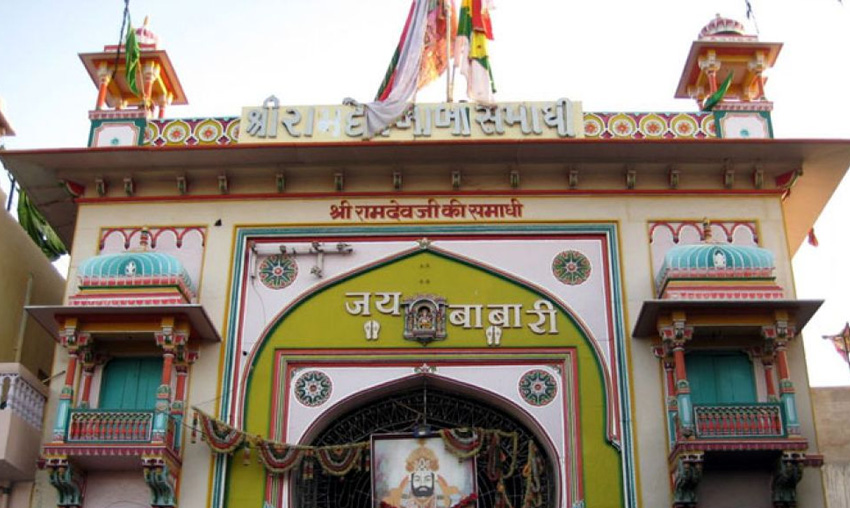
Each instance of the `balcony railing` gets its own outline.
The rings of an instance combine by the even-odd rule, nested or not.
[[[129,443],[150,442],[152,435],[152,427],[154,415],[154,411],[128,411],[88,409],[75,409],[70,411],[70,422],[66,441],[70,443],[78,442],[83,443]]]
[[[696,433],[697,438],[713,439],[724,438],[771,438],[784,437],[786,433],[783,423],[780,404],[768,403],[753,403],[751,404],[705,405],[694,406]]]
[[[29,371],[20,364],[12,363],[1,363],[0,368],[0,410],[12,411],[28,423],[37,429],[41,429],[47,390]]]

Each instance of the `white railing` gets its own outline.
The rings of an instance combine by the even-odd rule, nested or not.
[[[0,410],[13,412],[35,428],[41,429],[44,409],[46,401],[47,389],[23,365],[15,363],[0,363]]]

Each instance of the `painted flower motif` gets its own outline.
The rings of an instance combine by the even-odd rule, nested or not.
[[[169,134],[170,139],[174,141],[181,139],[185,136],[184,132],[180,129],[179,128],[175,128],[170,131]]]
[[[561,282],[567,285],[578,285],[583,283],[589,278],[591,271],[591,264],[587,257],[580,252],[573,250],[560,252],[553,260],[552,267],[553,275]]]
[[[646,128],[646,132],[653,135],[657,135],[664,129],[659,122],[652,121],[647,123]]]
[[[585,133],[589,135],[594,135],[597,133],[598,129],[597,125],[593,122],[586,122],[585,125]]]
[[[264,259],[258,269],[260,281],[267,287],[271,289],[282,289],[292,284],[296,278],[298,273],[298,267],[295,261],[291,256],[281,254],[270,256]]]
[[[557,382],[551,374],[543,370],[537,369],[526,372],[521,378],[518,385],[519,393],[524,401],[533,406],[544,406],[549,404],[555,399],[558,390],[557,386]]]
[[[329,399],[333,388],[330,378],[324,373],[317,371],[308,371],[300,376],[296,381],[294,387],[294,393],[297,400],[302,404],[309,407],[314,407],[319,406]]]

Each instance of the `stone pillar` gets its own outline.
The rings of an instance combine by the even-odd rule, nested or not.
[[[779,399],[782,405],[786,429],[789,435],[799,435],[801,430],[797,412],[794,386],[791,379],[787,356],[787,344],[795,335],[794,327],[788,325],[787,317],[782,313],[778,313],[775,325],[762,327],[762,335],[775,352],[776,361],[779,377]]]
[[[86,354],[91,341],[90,334],[77,331],[77,319],[70,318],[65,321],[65,326],[60,332],[60,343],[68,350],[69,360],[66,371],[65,381],[60,395],[53,432],[53,442],[64,442],[69,424],[70,412],[73,401],[78,359]]]
[[[97,69],[98,87],[98,95],[95,110],[101,110],[105,107],[109,84],[111,83],[112,73],[108,65],[104,63]]]
[[[717,74],[721,67],[721,63],[716,58],[714,51],[709,51],[705,57],[699,59],[698,65],[707,78],[709,87],[708,96],[716,92],[718,88],[717,83]]]
[[[685,325],[684,316],[674,318],[672,326],[660,326],[659,330],[665,350],[672,353],[673,370],[675,379],[675,392],[678,408],[679,432],[681,436],[690,436],[694,434],[693,408],[690,395],[689,383],[687,377],[684,352],[685,348],[685,343],[693,337],[693,328]]]
[[[174,317],[167,317],[162,319],[162,331],[155,334],[157,344],[163,349],[163,355],[164,359],[161,383],[157,391],[157,400],[155,406],[152,441],[166,442],[172,400],[171,385],[172,374],[175,358],[184,354],[188,334],[174,329]]]

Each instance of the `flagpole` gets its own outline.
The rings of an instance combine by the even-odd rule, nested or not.
[[[453,103],[453,83],[454,65],[451,56],[451,48],[452,42],[451,38],[452,20],[452,16],[453,14],[450,0],[444,0],[444,7],[446,23],[446,69],[447,91],[447,103]]]

